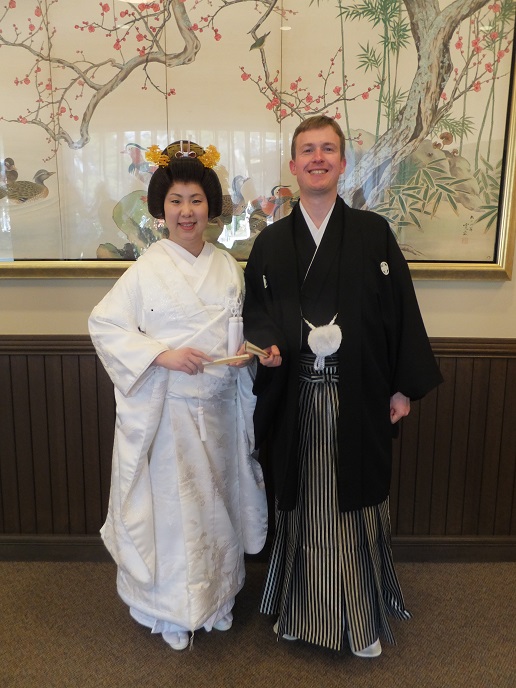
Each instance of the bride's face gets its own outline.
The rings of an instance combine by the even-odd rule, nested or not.
[[[168,191],[164,203],[164,210],[165,222],[169,232],[169,239],[180,245],[194,255],[199,255],[204,245],[203,235],[208,223],[208,202],[204,191],[200,185],[196,183],[174,182]]]

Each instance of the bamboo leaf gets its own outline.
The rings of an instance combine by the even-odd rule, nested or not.
[[[419,219],[416,214],[411,212],[410,214],[409,214],[412,219],[413,223],[414,224],[420,229],[421,229],[421,225]]]

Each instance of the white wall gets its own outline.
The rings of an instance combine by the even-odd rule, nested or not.
[[[513,280],[504,282],[429,280],[416,280],[415,285],[420,305],[429,335],[433,337],[467,337],[516,338],[516,275]],[[0,334],[87,334],[87,316],[93,307],[109,289],[115,280],[102,279],[18,279],[14,280],[0,280]]]

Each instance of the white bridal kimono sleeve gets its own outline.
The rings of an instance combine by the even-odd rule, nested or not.
[[[91,314],[89,324],[91,337],[99,356],[115,386],[117,409],[110,500],[107,519],[100,534],[118,566],[118,593],[132,607],[153,618],[193,630],[200,627],[210,628],[241,588],[244,578],[243,551],[257,553],[264,545],[267,526],[267,507],[261,468],[251,454],[254,444],[252,418],[255,400],[252,391],[251,367],[238,369],[223,365],[206,367],[204,372],[193,376],[151,365],[158,354],[170,348],[194,347],[215,358],[227,356],[230,319],[241,316],[243,274],[234,259],[207,243],[197,259],[165,239],[155,244],[127,270]],[[201,415],[207,432],[201,431]]]

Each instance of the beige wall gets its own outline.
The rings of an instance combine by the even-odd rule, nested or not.
[[[415,285],[420,305],[429,335],[433,337],[471,337],[516,338],[516,278],[505,282],[416,280]],[[20,279],[16,280],[0,280],[0,334],[87,334],[87,315],[113,284],[114,280],[102,279]]]

